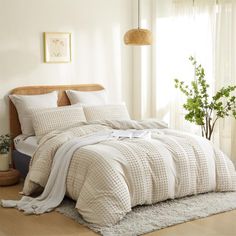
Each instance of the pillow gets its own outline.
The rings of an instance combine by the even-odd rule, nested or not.
[[[8,95],[15,106],[18,113],[19,121],[20,121],[22,134],[29,136],[30,135],[34,135],[34,131],[30,114],[30,110],[33,108],[50,108],[57,107],[58,93],[57,91],[53,91],[53,92],[45,94],[39,95]]]
[[[105,90],[93,91],[83,91],[67,90],[66,93],[72,105],[75,104],[82,103],[80,104],[98,105],[103,105],[107,103],[107,96]]]
[[[67,128],[74,125],[79,122],[83,121],[87,121],[86,120],[83,110],[84,109],[80,106],[64,106],[62,107],[53,108],[47,109],[32,109],[31,111],[32,121],[36,136],[42,136],[54,130],[60,129]]]
[[[108,104],[110,105],[91,106],[83,106],[84,111],[87,121],[102,120],[130,120],[130,117],[127,109],[125,104]]]

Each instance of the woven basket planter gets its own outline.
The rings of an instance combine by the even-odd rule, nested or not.
[[[18,183],[20,179],[20,175],[19,171],[18,171],[14,169],[9,169],[9,171],[4,171],[0,172],[0,186],[6,186],[13,185]]]

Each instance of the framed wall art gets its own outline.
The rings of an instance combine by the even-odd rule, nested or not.
[[[66,63],[71,62],[71,33],[53,32],[45,32],[44,35],[44,62],[49,63]]]

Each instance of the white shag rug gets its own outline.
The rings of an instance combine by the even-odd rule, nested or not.
[[[236,209],[236,192],[228,192],[226,193],[210,193],[187,197],[174,200],[170,200],[152,205],[146,206],[140,206],[136,207],[129,213],[117,224],[111,227],[102,227],[85,222],[75,208],[75,202],[66,198],[61,205],[55,210],[66,216],[102,235],[107,236],[135,236],[158,230],[163,228],[192,220],[206,217],[211,215]]]

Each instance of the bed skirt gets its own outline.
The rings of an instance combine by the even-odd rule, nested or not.
[[[31,156],[29,156],[20,152],[16,150],[13,150],[12,155],[14,167],[20,172],[21,176],[21,177],[25,178],[29,170],[29,165],[31,158]]]

